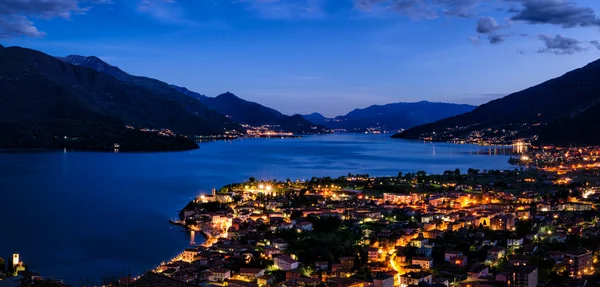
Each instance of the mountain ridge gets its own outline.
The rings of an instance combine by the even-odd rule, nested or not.
[[[596,60],[582,67],[536,85],[489,102],[480,106],[471,112],[424,125],[418,126],[396,135],[394,137],[413,139],[432,138],[439,140],[470,140],[477,136],[484,138],[491,138],[500,143],[509,143],[516,140],[524,140],[550,144],[557,144],[576,143],[568,138],[573,138],[576,127],[571,126],[575,129],[562,128],[564,134],[556,136],[550,136],[557,125],[564,125],[568,121],[585,123],[591,120],[590,114],[596,110],[595,106],[600,100],[600,60]],[[590,137],[578,137],[582,144],[595,144],[600,142]]]
[[[323,115],[317,114],[305,115],[305,118],[320,122],[329,128],[334,129],[343,129],[352,132],[362,132],[371,129],[376,129],[384,131],[397,131],[424,123],[434,121],[446,117],[470,111],[476,107],[474,106],[462,104],[443,103],[423,101],[417,102],[400,102],[381,105],[372,105],[365,108],[358,108],[351,111],[345,115],[332,118],[318,117]]]
[[[111,65],[96,57],[90,56],[69,55],[60,59],[76,65],[81,65],[110,75],[119,80],[158,91],[162,94],[170,95],[172,100],[182,101],[181,97],[175,97],[174,93],[182,95],[188,98],[196,100],[207,108],[220,114],[229,117],[233,122],[255,126],[259,126],[268,125],[277,126],[284,131],[303,134],[306,133],[325,132],[325,129],[321,127],[316,127],[312,123],[301,118],[285,115],[276,110],[257,103],[245,100],[230,92],[223,93],[214,98],[206,96],[190,90],[186,88],[168,84],[151,78],[131,75],[117,67]]]
[[[35,50],[19,47],[2,47],[0,51],[0,101],[4,102],[0,107],[0,123],[9,131],[1,136],[0,146],[11,147],[17,146],[21,143],[28,147],[68,148],[85,149],[104,149],[113,148],[113,143],[120,143],[121,150],[148,150],[189,149],[198,147],[193,141],[180,137],[162,137],[150,132],[144,133],[138,130],[128,129],[126,124],[139,128],[162,129],[171,129],[177,133],[191,135],[206,135],[221,134],[228,126],[226,117],[217,116],[212,118],[193,111],[179,102],[168,99],[148,89],[120,81],[111,76],[88,68],[70,64],[54,57]],[[198,106],[198,111],[207,110],[207,115],[217,115],[212,111]]]

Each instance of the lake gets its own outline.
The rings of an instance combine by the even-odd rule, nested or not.
[[[494,148],[470,145],[457,145],[441,143],[427,143],[389,139],[387,135],[336,134],[323,136],[310,136],[300,139],[243,139],[227,142],[202,143],[200,149],[192,151],[164,153],[28,152],[0,152],[0,257],[9,258],[12,253],[20,253],[22,261],[45,276],[65,279],[69,284],[76,285],[92,280],[98,283],[103,275],[127,272],[138,275],[181,252],[189,243],[189,235],[178,228],[170,227],[168,220],[177,217],[177,211],[196,195],[232,182],[240,182],[252,176],[258,179],[309,179],[313,176],[339,176],[354,173],[386,176],[404,172],[424,170],[432,174],[459,168],[465,173],[468,168],[493,169],[508,169],[506,148]]]

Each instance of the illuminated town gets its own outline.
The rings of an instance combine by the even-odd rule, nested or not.
[[[489,170],[448,171],[438,175],[430,175],[423,171],[389,177],[375,177],[349,174],[338,178],[313,178],[309,180],[261,181],[252,178],[246,182],[228,185],[209,194],[200,195],[180,212],[180,220],[172,223],[184,226],[196,237],[201,233],[207,241],[187,249],[181,255],[141,278],[152,281],[167,278],[192,285],[214,285],[239,287],[270,286],[402,287],[422,285],[429,286],[585,286],[598,280],[596,274],[600,236],[597,208],[600,201],[597,158],[598,152],[593,148],[570,150],[542,148],[511,159],[521,167],[509,171]]]
[[[448,170],[441,174],[428,174],[424,171],[376,178],[367,174],[350,174],[336,178],[313,178],[305,180],[259,180],[251,178],[245,182],[227,185],[208,194],[200,194],[180,211],[179,219],[171,222],[186,229],[191,235],[191,246],[174,258],[143,275],[107,286],[220,286],[245,287],[332,286],[336,287],[451,286],[473,287],[482,286],[587,286],[600,282],[597,274],[600,236],[598,205],[600,201],[600,148],[573,148],[537,147],[529,150],[516,145],[518,152],[510,160],[515,170]],[[23,266],[17,258],[12,267]]]

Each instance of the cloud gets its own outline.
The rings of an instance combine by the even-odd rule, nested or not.
[[[476,30],[478,34],[483,35],[487,35],[488,41],[492,44],[498,44],[504,42],[507,36],[503,34],[499,34],[498,31],[504,27],[499,25],[494,18],[485,16],[487,17],[480,17],[477,22]],[[480,38],[478,35],[478,41]]]
[[[480,41],[480,36],[478,35],[473,36],[469,37],[469,40],[474,44],[478,44]]]
[[[494,18],[490,17],[480,17],[477,23],[477,26],[476,31],[479,33],[483,34],[487,34],[492,33],[500,29],[501,27],[495,20]]]
[[[232,3],[246,5],[252,11],[256,12],[262,19],[277,20],[285,20],[308,19],[322,18],[325,14],[324,8],[325,4],[325,0],[297,0],[293,1],[283,0],[234,0]]]
[[[0,38],[9,38],[23,36],[35,38],[44,37],[45,33],[40,31],[34,26],[32,22],[25,17],[18,15],[12,16],[4,16],[0,17]]]
[[[473,16],[472,14],[476,7],[480,4],[480,0],[436,0],[435,3],[441,5],[445,15],[461,17],[469,17]]]
[[[488,38],[489,42],[492,44],[498,44],[504,42],[506,38],[506,35],[498,34],[494,34],[496,35],[490,35]]]
[[[565,37],[561,35],[557,35],[553,37],[543,34],[539,34],[538,38],[545,43],[545,48],[538,50],[538,53],[550,53],[558,55],[568,55],[573,54],[577,52],[581,52],[587,50],[582,46],[582,42],[576,39],[572,38]]]
[[[520,2],[523,7],[515,12],[517,14],[512,16],[511,20],[524,21],[531,24],[551,24],[561,26],[565,28],[581,27],[600,26],[600,20],[596,15],[592,8],[579,6],[567,0],[507,0],[513,2]]]
[[[600,42],[596,40],[592,40],[594,41],[590,41],[590,45],[591,44],[596,47],[596,48],[600,50]]]
[[[468,17],[472,16],[474,10],[479,4],[481,0],[354,0],[354,5],[358,10],[367,11],[372,11],[375,7],[384,8],[383,10],[396,12],[412,19],[434,19],[442,15],[458,17]]]
[[[171,24],[180,25],[184,25],[193,26],[197,24],[195,21],[189,19],[185,16],[185,12],[183,8],[179,5],[177,1],[173,0],[139,0],[137,7],[138,12],[145,14],[161,22]]]
[[[51,19],[57,17],[66,19],[70,19],[73,14],[84,14],[91,9],[91,5],[112,3],[112,0],[0,0],[0,38],[7,38],[24,36],[27,37],[42,37],[46,34],[38,30],[29,18]]]

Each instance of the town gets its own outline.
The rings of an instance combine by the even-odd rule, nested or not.
[[[543,156],[547,150],[537,154],[525,154],[514,160],[522,165],[514,170],[455,170],[432,176],[423,171],[388,177],[349,174],[338,178],[313,178],[309,180],[261,181],[251,178],[246,182],[228,185],[207,195],[200,195],[180,212],[180,221],[173,222],[207,238],[203,244],[186,249],[181,255],[143,276],[137,281],[170,280],[188,284],[183,286],[213,285],[239,287],[272,286],[333,286],[337,287],[450,286],[587,286],[599,282],[596,273],[600,238],[597,209],[600,198],[597,165],[588,165],[585,180],[580,180],[578,162],[569,170],[548,168],[557,157]],[[590,161],[586,156],[576,156],[573,160]]]
[[[227,185],[209,194],[200,194],[180,211],[179,219],[171,222],[190,231],[193,244],[176,257],[139,277],[120,278],[108,286],[160,286],[313,287],[321,286],[344,287],[444,286],[448,287],[533,286],[592,286],[600,282],[597,271],[600,248],[600,215],[597,211],[600,200],[600,151],[596,148],[567,148],[542,147],[522,151],[509,160],[515,168],[511,170],[448,170],[441,174],[429,174],[424,171],[377,177],[366,174],[349,174],[335,178],[315,177],[308,180],[261,180],[250,178],[244,182]],[[41,283],[39,275],[22,273],[23,265],[15,254],[11,270]]]

